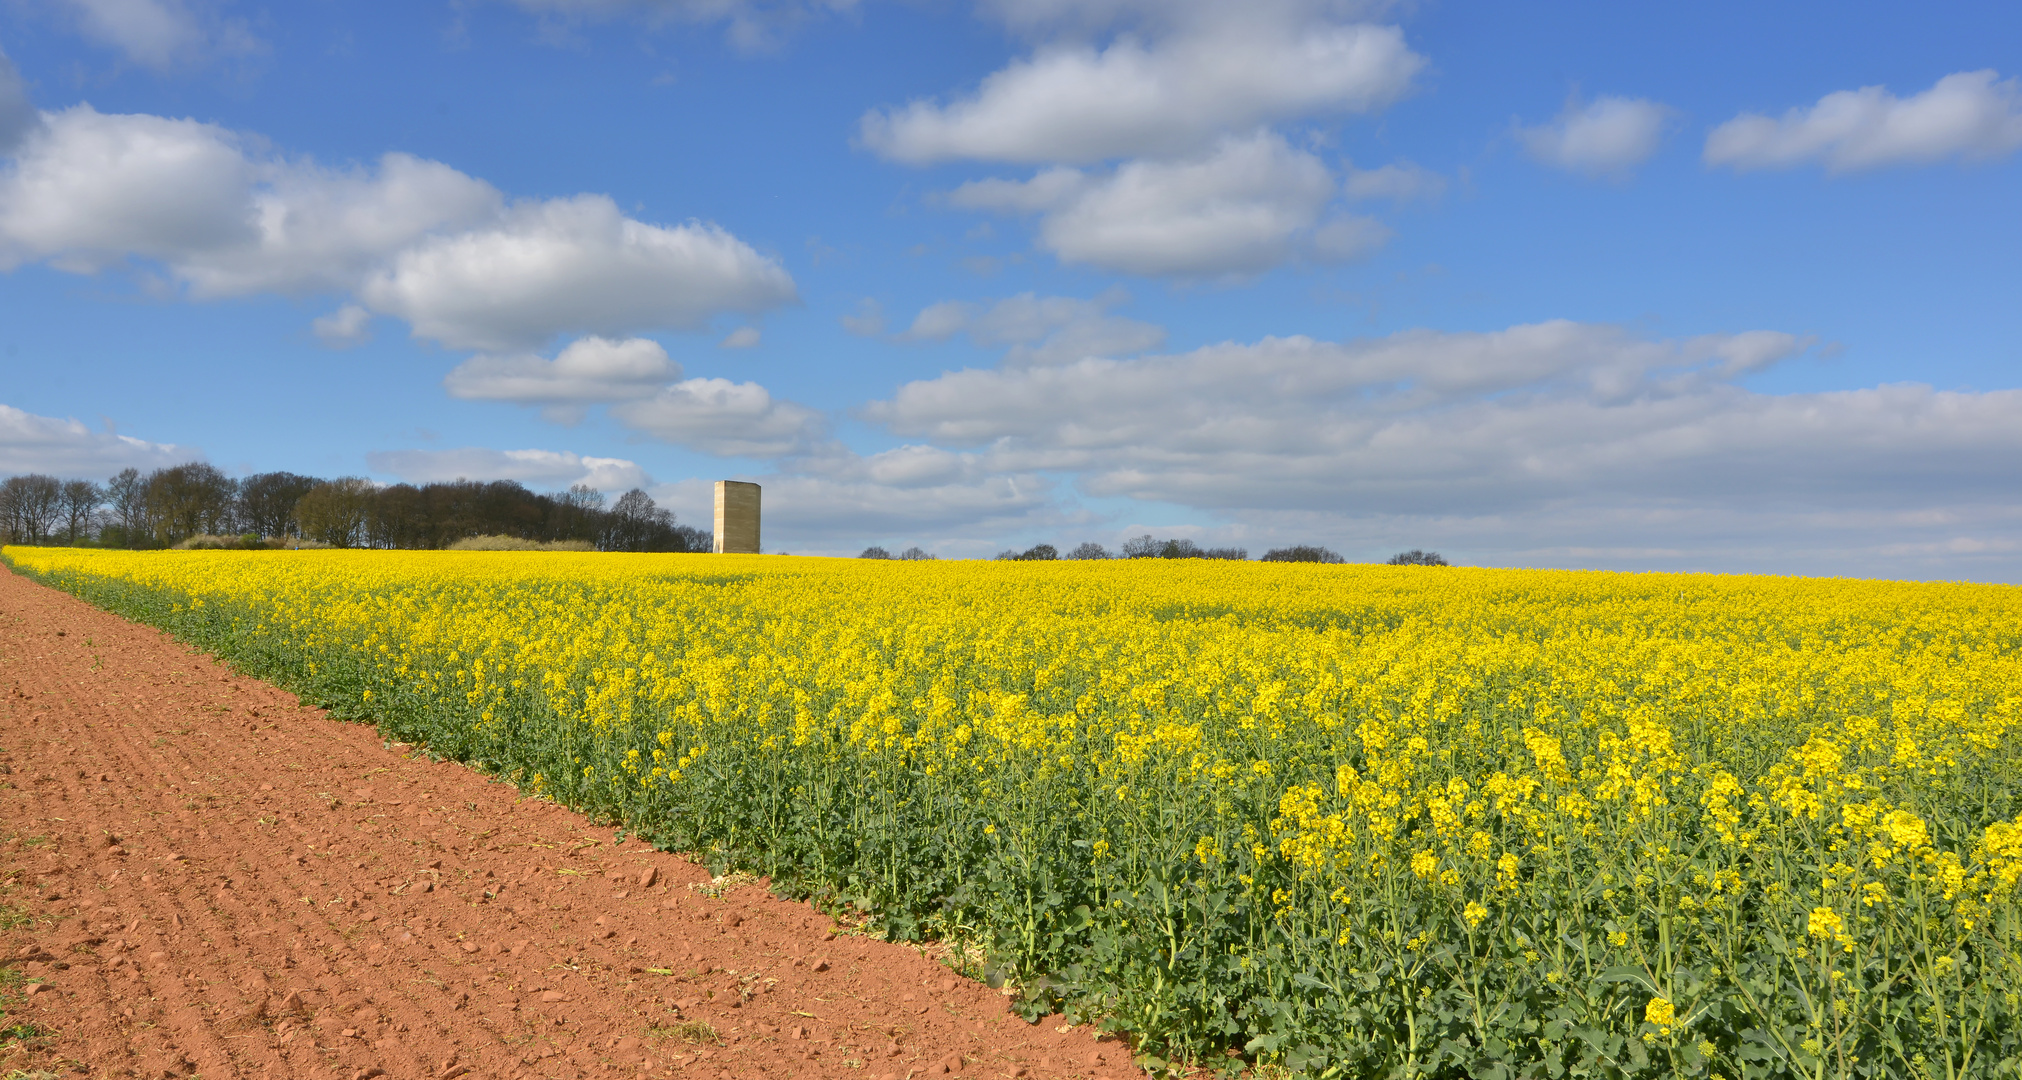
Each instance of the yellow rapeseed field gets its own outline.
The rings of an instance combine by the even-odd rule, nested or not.
[[[719,863],[771,873],[782,887],[853,907],[893,938],[940,936],[971,947],[979,976],[1009,983],[1032,1016],[1059,1006],[1131,1034],[1148,1064],[1266,1062],[1321,1076],[1997,1076],[2022,1065],[2021,872],[2022,589],[1837,580],[1139,560],[1089,563],[908,563],[732,556],[437,552],[109,552],[7,548],[13,566],[114,609],[157,624],[339,709]]]

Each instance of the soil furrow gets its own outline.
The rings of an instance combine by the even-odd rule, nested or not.
[[[239,675],[167,638],[11,574],[0,573],[0,885],[9,984],[0,997],[13,1037],[0,1067],[134,1077],[573,1077],[631,1075],[899,1078],[926,1076],[1138,1076],[1126,1047],[1055,1019],[1030,1027],[1011,1015],[1003,998],[911,949],[852,935],[816,909],[770,896],[759,884],[712,883],[703,869],[458,766],[385,742],[370,728],[333,721],[276,688]]]

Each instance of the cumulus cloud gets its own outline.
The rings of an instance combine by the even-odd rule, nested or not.
[[[1115,288],[1094,298],[1044,297],[1028,292],[984,305],[952,300],[924,307],[903,337],[910,340],[944,340],[963,332],[979,347],[1007,349],[1007,364],[1054,364],[1096,356],[1131,356],[1162,345],[1167,334],[1162,326],[1111,314],[1110,309],[1130,300],[1127,292]]]
[[[882,306],[876,299],[867,297],[859,301],[854,313],[842,316],[840,321],[845,331],[858,336],[875,336],[883,334],[886,328],[886,320]]]
[[[1929,89],[1903,100],[1879,85],[1828,94],[1811,107],[1790,109],[1779,119],[1745,112],[1709,133],[1702,156],[1707,164],[1745,170],[1791,167],[1817,161],[1835,173],[1897,165],[1926,164],[1950,158],[1969,160],[1997,158],[2022,148],[2022,85],[2014,78],[2003,81],[1993,69],[1947,75]]]
[[[1650,100],[1604,96],[1584,105],[1575,99],[1549,124],[1517,128],[1518,137],[1534,160],[1565,170],[1590,175],[1625,175],[1655,153],[1672,110]]]
[[[240,55],[262,51],[266,46],[239,21],[201,16],[181,0],[65,0],[84,35],[123,53],[130,60],[158,71],[214,55]]]
[[[512,206],[497,225],[448,236],[431,237],[397,254],[389,266],[368,277],[359,293],[368,306],[407,319],[419,335],[459,348],[505,349],[538,345],[560,332],[585,332],[616,335],[651,327],[698,329],[723,310],[754,313],[796,300],[794,284],[784,269],[720,227],[696,221],[668,228],[627,219],[608,196],[585,196]]]
[[[145,471],[200,459],[204,456],[193,448],[143,440],[110,432],[95,431],[73,418],[60,419],[38,415],[0,403],[0,474],[45,473],[67,478],[102,479],[130,466]]]
[[[1350,514],[1481,514],[1534,511],[1564,499],[1616,505],[1653,499],[1738,508],[1790,502],[1871,509],[1990,499],[2013,500],[2011,463],[2022,450],[2022,391],[1963,393],[1906,385],[1827,393],[1771,395],[1746,390],[1734,378],[1802,352],[1809,342],[1773,331],[1651,342],[1608,326],[1553,322],[1489,333],[1414,332],[1337,344],[1298,337],[1213,346],[1186,354],[959,372],[908,384],[865,414],[900,435],[979,449],[997,471],[1050,469],[1076,472],[1083,491],[1223,510],[1318,510]]]
[[[369,167],[334,169],[259,151],[255,140],[212,124],[152,116],[103,114],[83,104],[42,117],[0,169],[0,270],[39,260],[70,272],[91,273],[139,259],[158,263],[194,297],[352,292],[363,309],[408,320],[416,334],[456,348],[526,352],[566,333],[620,336],[653,329],[699,329],[721,311],[755,312],[795,300],[795,286],[783,267],[718,226],[699,222],[664,227],[626,218],[605,195],[509,203],[494,187],[442,164],[394,152]]]
[[[490,481],[511,479],[537,488],[564,489],[579,483],[606,492],[649,486],[654,482],[637,463],[624,459],[579,455],[573,452],[536,449],[504,450],[476,447],[452,449],[380,451],[367,453],[368,466],[375,472],[392,475],[405,482],[420,484],[458,480]]]
[[[767,501],[766,530],[773,543],[811,544],[852,553],[851,546],[837,545],[838,536],[907,537],[926,541],[926,534],[985,538],[1062,519],[1056,504],[1056,483],[1039,476],[985,475],[973,478],[953,477],[944,482],[895,485],[864,476],[832,476],[785,473],[763,479]]]
[[[548,406],[588,405],[653,397],[665,383],[680,377],[682,370],[655,340],[637,338],[614,340],[591,335],[568,344],[552,361],[529,354],[507,355],[479,354],[458,365],[443,381],[451,397]]]
[[[823,11],[847,11],[856,7],[856,0],[511,0],[516,6],[534,14],[567,20],[591,20],[632,19],[652,25],[726,23],[731,42],[745,49],[762,49],[772,44],[780,32]]]
[[[333,170],[249,153],[244,137],[215,125],[144,115],[108,115],[82,104],[45,117],[0,176],[0,266],[42,258],[65,270],[90,273],[135,257],[159,260],[199,298],[266,292],[299,293],[346,289],[380,259],[432,231],[475,223],[497,215],[502,200],[496,190],[449,167],[402,154],[383,156],[376,169]]]
[[[1342,193],[1348,198],[1358,200],[1386,199],[1401,202],[1423,199],[1434,199],[1444,193],[1447,181],[1440,174],[1409,161],[1402,161],[1366,170],[1356,168],[1349,162],[1342,183]]]
[[[925,100],[865,114],[859,128],[863,144],[893,160],[916,164],[962,159],[1022,163],[1090,163],[1125,156],[1186,154],[1208,149],[1224,134],[1309,114],[1369,111],[1401,95],[1425,61],[1410,50],[1396,27],[1254,17],[1230,9],[1225,18],[1203,20],[1155,40],[1124,35],[1102,49],[1070,41],[1051,44],[987,77],[975,93],[947,104]]]
[[[347,304],[336,311],[313,320],[311,326],[312,332],[327,345],[334,348],[342,348],[362,343],[370,338],[371,312],[355,304]]]
[[[4,52],[0,52],[0,155],[8,155],[34,130],[40,126],[40,116],[32,103],[17,66]]]
[[[1339,243],[1314,244],[1314,234],[1338,187],[1332,174],[1315,155],[1292,147],[1276,133],[1264,132],[1224,140],[1205,156],[1177,161],[1138,160],[1098,173],[1066,168],[1049,169],[1024,182],[995,179],[966,183],[947,196],[955,206],[1011,213],[1039,213],[1039,244],[1065,262],[1152,276],[1215,277],[1258,273],[1306,253],[1335,258],[1343,253]],[[1361,225],[1363,252],[1386,235],[1372,222]]]
[[[765,529],[768,549],[854,554],[869,542],[917,543],[948,555],[950,544],[989,554],[1000,535],[1069,521],[1074,516],[1060,506],[1059,482],[1035,473],[1007,473],[989,468],[979,455],[910,444],[865,456],[831,444],[820,453],[787,461],[780,472],[739,477],[763,484],[766,504]],[[692,520],[706,520],[711,503],[706,481],[668,486],[666,502],[684,509]]]
[[[869,543],[881,543],[895,551],[917,544],[944,557],[990,554],[1002,548],[1003,535],[1062,526],[1084,516],[1061,507],[1059,482],[1034,474],[1005,475],[980,468],[973,455],[951,454],[931,447],[907,446],[865,457],[844,451],[790,462],[784,471],[726,477],[760,483],[764,488],[766,549],[806,554],[854,555]],[[660,504],[674,510],[683,521],[708,522],[712,512],[711,482],[696,478],[647,489]]]
[[[764,387],[752,382],[738,383],[719,378],[691,378],[660,389],[654,395],[612,406],[611,415],[627,427],[660,440],[718,456],[772,458],[805,453],[815,446],[826,430],[820,413],[796,403],[773,397]]]
[[[41,257],[68,271],[91,272],[131,255],[172,260],[229,246],[257,244],[249,197],[254,171],[231,133],[213,125],[149,116],[108,116],[82,105],[45,117],[42,129],[32,133],[0,176],[0,265],[9,268]]]

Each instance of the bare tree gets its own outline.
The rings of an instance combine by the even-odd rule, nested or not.
[[[1398,553],[1387,560],[1386,564],[1396,566],[1449,566],[1448,562],[1438,552],[1429,552],[1418,549]]]
[[[98,510],[105,500],[105,492],[96,483],[86,480],[71,480],[63,484],[60,499],[66,527],[66,542],[75,547],[81,536],[89,538]]]
[[[165,546],[195,535],[231,532],[238,492],[236,483],[213,465],[197,462],[156,470],[146,481],[146,505],[155,541]]]
[[[1164,545],[1149,534],[1145,534],[1125,541],[1122,547],[1122,556],[1129,559],[1158,557]]]
[[[61,483],[57,478],[41,474],[28,474],[10,477],[0,485],[0,523],[4,523],[8,540],[15,543],[42,544],[50,538],[61,515]]]
[[[151,531],[147,513],[147,483],[137,469],[129,467],[123,470],[108,481],[104,488],[112,517],[117,523],[119,545],[128,548],[138,547]]]
[[[886,549],[880,546],[870,546],[860,553],[859,558],[888,560],[892,559],[891,553]]]
[[[937,559],[937,556],[917,546],[907,548],[896,557],[903,561],[928,561]]]
[[[658,552],[705,552],[712,546],[712,535],[699,529],[677,525],[673,512],[658,507],[643,490],[635,488],[622,495],[614,504],[605,522],[604,535],[598,546],[607,551]]]
[[[1345,561],[1340,555],[1324,547],[1308,545],[1298,545],[1290,547],[1269,550],[1260,561],[1281,562],[1312,562],[1332,564],[1339,564]]]
[[[249,475],[239,482],[238,497],[238,524],[245,530],[263,537],[282,537],[295,535],[294,509],[299,500],[322,481],[317,478],[283,471]]]
[[[1109,552],[1099,543],[1089,541],[1081,544],[1064,557],[1069,559],[1080,560],[1105,560],[1111,557]]]
[[[367,524],[371,517],[376,489],[372,482],[362,477],[345,477],[319,484],[304,495],[295,507],[295,522],[302,537],[321,541],[341,548],[362,546],[367,540]]]
[[[562,493],[549,497],[553,506],[546,531],[553,540],[596,540],[600,528],[605,498],[602,492],[587,485],[577,484]]]

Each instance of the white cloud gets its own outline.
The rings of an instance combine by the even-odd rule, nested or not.
[[[181,0],[65,0],[78,18],[79,29],[88,37],[119,50],[134,62],[160,71],[211,55],[240,55],[262,51],[266,47],[239,21],[200,16]]]
[[[1129,356],[1163,345],[1167,333],[1161,326],[1108,313],[1110,309],[1130,299],[1127,293],[1117,288],[1088,301],[1070,297],[1042,297],[1029,292],[998,301],[987,307],[959,301],[940,302],[923,309],[903,337],[913,340],[943,340],[963,332],[979,347],[1007,347],[1006,362],[1013,364],[1055,364],[1097,356]]]
[[[1951,158],[1970,160],[1996,158],[2022,148],[2022,84],[2013,78],[2001,82],[1993,69],[1947,75],[1926,91],[1901,100],[1879,85],[1828,94],[1810,108],[1792,108],[1779,119],[1745,113],[1717,127],[1707,138],[1703,158],[1708,165],[1727,165],[1739,170],[1786,168],[1818,160],[1834,173],[1907,164],[1924,164]]]
[[[1573,99],[1553,122],[1533,127],[1519,127],[1516,134],[1534,159],[1554,167],[1590,175],[1625,175],[1655,153],[1672,110],[1649,100],[1604,96],[1584,105]]]
[[[61,419],[37,415],[0,403],[0,474],[44,473],[66,478],[104,479],[127,467],[149,470],[200,459],[204,456],[193,448],[146,441],[109,432],[95,431],[73,418]]]
[[[1132,160],[1108,172],[1094,174],[1063,168],[1044,171],[1028,181],[987,180],[967,183],[948,195],[952,204],[968,208],[1040,213],[1039,243],[1063,261],[1130,273],[1158,276],[1207,277],[1254,274],[1309,252],[1331,257],[1337,249],[1324,243],[1315,250],[1313,234],[1337,188],[1332,174],[1315,155],[1293,148],[1274,132],[1224,140],[1203,157],[1177,161]]]
[[[568,344],[552,361],[533,355],[478,355],[465,360],[444,379],[444,386],[453,398],[554,406],[598,404],[652,397],[666,383],[680,377],[682,370],[655,340],[637,338],[614,340],[591,335]]]
[[[346,289],[375,263],[433,230],[461,227],[497,216],[501,201],[495,189],[446,166],[399,153],[383,156],[376,169],[335,170],[248,153],[246,138],[216,125],[144,115],[103,114],[83,104],[44,117],[45,124],[22,144],[12,164],[0,172],[0,265],[42,258],[65,270],[92,272],[134,257],[159,260],[198,297],[221,297],[263,292],[304,293]]]
[[[958,333],[972,322],[976,314],[976,305],[965,301],[941,301],[922,309],[903,336],[912,340],[944,340]]]
[[[369,452],[367,464],[375,472],[390,474],[405,482],[421,484],[462,479],[480,481],[514,480],[533,486],[560,490],[580,483],[605,492],[620,492],[654,483],[638,464],[625,459],[579,455],[573,452],[530,449],[501,451],[477,446],[442,450],[409,450]]]
[[[371,308],[409,320],[417,334],[458,348],[495,349],[536,346],[563,332],[623,334],[650,328],[698,329],[723,310],[754,313],[796,300],[793,281],[782,267],[718,226],[696,222],[665,228],[625,218],[607,196],[586,196],[514,205],[496,225],[451,236],[431,237],[395,256],[390,266],[368,277],[359,294]]]
[[[4,52],[0,52],[0,156],[8,155],[41,124],[40,116],[29,97],[17,66]]]
[[[726,23],[731,41],[744,49],[760,49],[772,45],[781,31],[822,11],[847,11],[856,7],[856,0],[511,0],[516,6],[535,14],[572,20],[634,19],[650,25]]]
[[[746,349],[755,347],[760,344],[762,337],[761,332],[757,327],[745,326],[733,330],[718,343],[720,347],[730,349]]]
[[[1437,550],[1466,565],[1571,567],[1639,571],[1757,573],[2022,582],[2022,514],[2016,507],[1969,505],[1944,512],[1760,507],[1738,508],[1657,500],[1611,504],[1564,502],[1532,511],[1471,514],[1365,514],[1301,511],[1250,511],[1228,517],[1216,527],[1221,542],[1245,543],[1253,557],[1271,547],[1299,543],[1324,543],[1355,561],[1377,561],[1410,547]],[[1135,528],[1125,534],[1169,530]]]
[[[612,406],[611,415],[628,427],[661,440],[719,456],[770,458],[806,453],[826,430],[820,414],[802,405],[773,397],[764,387],[752,382],[736,383],[720,378],[691,378],[661,389],[652,396]]]
[[[1555,322],[1480,334],[1417,332],[1336,344],[1299,337],[1214,346],[1179,355],[960,372],[906,385],[865,414],[899,434],[945,445],[979,447],[993,472],[1056,470],[1078,473],[1083,491],[1223,510],[1311,510],[1343,514],[1466,515],[1531,512],[1569,500],[1598,508],[1664,500],[1737,511],[1773,505],[1875,510],[1969,502],[2014,502],[2012,462],[2022,453],[2022,391],[1959,393],[1906,385],[1827,393],[1773,395],[1750,392],[1732,379],[1802,351],[1808,342],[1769,331],[1652,343],[1612,327]]]
[[[1310,253],[1316,260],[1326,262],[1346,262],[1361,258],[1381,248],[1393,235],[1390,229],[1374,219],[1343,213],[1330,218],[1314,231],[1309,241]]]
[[[1399,202],[1436,198],[1444,192],[1447,180],[1439,174],[1407,160],[1365,170],[1348,166],[1342,185],[1342,192],[1347,198],[1359,200],[1388,199]]]
[[[840,322],[846,332],[859,336],[875,336],[883,334],[886,328],[886,321],[882,306],[876,299],[867,297],[861,300],[853,314],[841,316]]]
[[[895,552],[916,544],[947,557],[990,554],[1002,548],[1002,535],[1061,525],[1077,518],[1059,507],[1059,484],[1039,475],[1001,475],[979,468],[972,455],[953,455],[928,447],[904,447],[867,457],[842,452],[794,463],[791,471],[723,477],[757,482],[763,486],[765,549],[803,554],[854,555],[869,543],[883,543]],[[655,499],[686,521],[705,523],[712,518],[711,480],[698,478],[647,489]]]
[[[336,311],[313,320],[311,326],[312,332],[327,345],[334,348],[344,348],[364,342],[370,338],[371,313],[356,304],[347,304]]]
[[[45,258],[66,271],[91,272],[131,255],[174,261],[229,246],[257,244],[249,194],[256,170],[239,150],[235,135],[213,125],[149,116],[104,115],[82,105],[45,116],[43,127],[30,135],[0,177],[0,265],[9,269],[31,259]]]
[[[1102,49],[1074,42],[1053,43],[987,77],[974,95],[946,104],[921,100],[899,109],[874,110],[863,117],[859,130],[863,143],[888,158],[916,165],[958,159],[1027,163],[1056,162],[1090,163],[1125,156],[1187,154],[1207,149],[1226,133],[1316,113],[1364,112],[1382,106],[1400,95],[1423,64],[1395,27],[1361,24],[1339,25],[1308,19],[1262,18],[1230,8],[1225,17],[1197,20],[1155,40],[1123,35]]]
[[[254,241],[188,254],[176,268],[198,297],[245,295],[260,292],[334,292],[354,287],[361,277],[392,254],[445,231],[467,228],[498,218],[503,200],[493,186],[439,163],[393,152],[380,158],[377,169],[330,170],[305,163],[260,166],[261,184],[249,192]]]
[[[0,270],[41,259],[69,272],[92,273],[136,259],[156,261],[194,297],[354,292],[365,309],[406,319],[417,334],[453,347],[505,351],[535,350],[562,333],[625,335],[652,329],[699,329],[721,311],[754,312],[795,300],[794,282],[778,263],[714,224],[658,226],[626,218],[605,195],[508,204],[496,189],[445,165],[399,153],[385,155],[374,168],[333,169],[253,151],[256,141],[215,125],[144,115],[108,115],[81,105],[43,117],[0,170]]]

